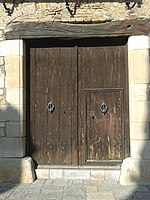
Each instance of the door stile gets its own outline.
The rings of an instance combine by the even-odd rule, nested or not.
[[[124,100],[122,108],[124,109],[123,112],[124,128],[123,126],[124,140],[124,156],[123,154],[124,158],[125,158],[129,156],[130,156],[130,132],[129,125],[130,127],[129,118],[129,103],[125,103],[128,102],[129,102],[129,85],[128,81],[129,83],[128,74],[128,49],[127,45],[128,44],[124,45],[123,49],[123,53],[122,53],[124,56],[124,65],[125,69],[123,70],[121,70],[121,76],[125,78],[121,81],[124,81],[124,91],[123,96]]]
[[[71,99],[75,99],[75,104],[73,103],[72,107],[74,108],[74,112],[72,112],[72,118],[74,122],[74,130],[70,131],[72,132],[72,149],[71,147],[72,155],[72,163],[70,164],[78,166],[79,164],[79,145],[78,138],[79,140],[78,131],[78,47],[76,46],[74,47],[74,51],[73,53],[72,51],[74,60],[73,62],[72,69],[73,91],[73,98]],[[76,152],[73,152],[74,151]]]
[[[33,49],[29,48],[28,51],[29,51],[30,61],[30,66],[28,66],[29,70],[30,77],[29,77],[28,81],[29,81],[28,83],[30,87],[29,89],[29,91],[30,89],[28,102],[29,106],[29,112],[27,117],[29,118],[30,122],[29,120],[30,128],[28,126],[28,148],[29,154],[33,154],[34,150],[33,145],[33,141],[35,137],[35,130],[34,123],[35,125],[34,121],[35,117],[34,119],[35,110],[34,103],[35,96],[34,98],[35,93],[34,92],[34,88],[30,86],[35,84],[35,73],[33,73],[35,69],[34,70],[36,60],[35,57],[36,53],[35,55],[35,49]],[[31,135],[31,131],[32,129],[32,133]],[[31,123],[31,118],[32,120],[32,121]]]
[[[86,99],[84,97],[84,91],[82,85],[83,85],[82,80],[84,80],[85,79],[81,77],[85,75],[82,72],[82,64],[81,64],[83,60],[82,59],[82,53],[80,56],[80,44],[78,47],[77,61],[78,79],[78,94],[77,92],[78,100],[78,129],[77,127],[78,135],[78,144],[79,162],[79,166],[81,166],[85,164],[86,146],[86,142],[85,125],[86,121],[85,110],[85,103]]]

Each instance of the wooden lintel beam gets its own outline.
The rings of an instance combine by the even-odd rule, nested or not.
[[[20,38],[24,39],[41,38],[59,37],[66,38],[66,37],[73,38],[77,38],[98,37],[109,37],[122,36],[143,35],[149,35],[150,33],[150,19],[146,19],[148,20],[131,20],[119,21],[109,22],[97,24],[80,24],[58,23],[53,22],[49,23],[22,23],[14,25],[8,26],[8,30],[5,34],[6,39],[16,39]]]

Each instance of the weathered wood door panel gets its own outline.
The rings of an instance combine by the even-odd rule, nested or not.
[[[80,165],[110,162],[118,162],[122,161],[124,157],[129,155],[129,132],[128,125],[129,121],[128,114],[128,94],[126,54],[126,44],[120,42],[121,38],[114,40],[108,39],[90,39],[63,41],[52,40],[52,45],[50,40],[49,44],[39,46],[35,43],[31,47],[29,43],[30,61],[30,82],[29,86],[30,90],[30,96],[29,100],[30,106],[30,112],[29,116],[30,120],[29,141],[30,141],[29,150],[30,154],[38,164],[65,165]],[[103,113],[100,108],[103,103],[108,106],[107,112]],[[53,112],[48,112],[48,103],[55,106]]]
[[[78,49],[78,81],[78,119],[79,147],[79,159],[82,164],[89,163],[104,162],[115,160],[113,161],[118,161],[122,160],[125,155],[125,151],[124,147],[126,142],[127,145],[127,139],[125,142],[124,120],[124,113],[128,114],[128,109],[127,82],[126,59],[125,46],[118,45],[106,46],[96,44],[96,46],[92,46],[88,47],[80,46]],[[109,107],[107,114],[102,114],[99,109],[99,107],[102,103],[105,103],[105,100]],[[90,120],[88,116],[93,114],[91,113],[95,111],[95,115],[94,119],[90,116]],[[122,91],[122,97],[121,95],[120,91]],[[126,151],[128,148],[126,145]],[[90,91],[89,93],[86,91]]]
[[[30,95],[32,105],[30,109],[31,117],[31,129],[30,127],[32,146],[32,157],[40,164],[52,164],[59,165],[59,164],[66,165],[78,165],[77,148],[77,135],[76,131],[77,127],[77,100],[76,93],[77,95],[76,86],[77,80],[76,69],[75,48],[64,47],[62,48],[58,47],[52,48],[31,48],[30,53],[31,66],[30,67],[30,78],[31,90]],[[54,111],[49,113],[48,108],[48,103],[51,102],[54,106]]]
[[[119,160],[121,161],[123,157],[123,151],[122,144],[123,146],[122,125],[122,106],[121,108],[122,102],[122,90],[116,89],[104,89],[100,90],[96,89],[98,90],[91,90],[85,91],[86,113],[86,140],[87,144],[86,145],[87,149],[86,162],[108,161],[112,160],[114,161]]]

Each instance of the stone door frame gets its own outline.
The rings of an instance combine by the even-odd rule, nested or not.
[[[129,84],[129,106],[130,128],[130,157],[125,159],[122,165],[120,181],[124,184],[129,184],[141,180],[146,180],[150,179],[147,175],[150,171],[149,168],[150,152],[149,148],[150,144],[149,128],[150,116],[149,110],[150,106],[149,97],[149,85],[150,79],[149,75],[150,61],[149,55],[150,49],[150,37],[146,35],[134,36],[130,36],[128,40],[128,62]],[[7,136],[2,138],[0,148],[0,158],[21,158],[26,156],[26,110],[25,112],[26,103],[25,98],[26,100],[26,84],[24,79],[25,71],[25,61],[24,38],[18,39],[20,36],[16,38],[8,38],[11,40],[3,40],[0,45],[0,49],[1,55],[4,59],[6,71],[5,85],[7,89],[6,94],[6,100],[7,104],[1,105],[1,109],[6,110],[5,115],[1,115],[1,121],[4,121],[5,124],[6,122]],[[15,112],[12,113],[12,109],[6,109],[11,107],[10,106],[16,110],[18,114],[14,115]],[[141,166],[145,166],[145,171],[143,171],[144,174],[141,173]],[[14,80],[12,88],[11,80]]]

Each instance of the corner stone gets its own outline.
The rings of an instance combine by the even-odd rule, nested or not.
[[[0,182],[5,182],[22,183],[32,183],[35,179],[34,165],[32,159],[30,157],[27,157],[23,158],[0,158]]]
[[[130,157],[125,159],[124,160],[121,167],[120,184],[125,185],[145,185],[150,182],[150,160],[134,159]]]

